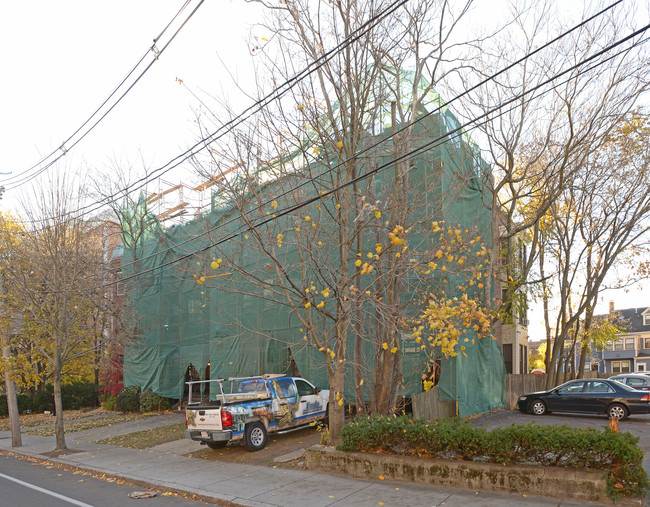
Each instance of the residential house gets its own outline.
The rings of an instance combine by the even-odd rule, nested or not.
[[[608,345],[602,353],[599,370],[608,373],[641,372],[650,372],[650,307],[631,308],[614,311],[614,303],[610,301],[610,311],[609,315],[622,330],[618,335],[618,339]]]

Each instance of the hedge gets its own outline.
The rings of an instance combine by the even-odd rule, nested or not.
[[[62,400],[64,410],[75,410],[98,406],[98,386],[93,383],[75,381],[67,384],[63,384],[61,388]],[[52,411],[53,396],[52,398],[53,388],[52,384],[47,384],[32,397],[24,394],[17,395],[17,400],[19,413],[23,413],[27,411],[38,413],[42,413],[47,410]],[[6,395],[0,396],[0,416],[7,416],[8,414]]]
[[[414,456],[488,462],[503,464],[520,464],[579,468],[602,469],[607,471],[608,493],[612,498],[645,496],[649,489],[648,477],[642,465],[643,452],[638,446],[638,438],[629,433],[615,433],[608,430],[580,429],[563,426],[513,425],[488,431],[481,428],[473,428],[469,423],[458,418],[441,419],[431,422],[406,417],[372,415],[356,417],[344,426],[339,435],[341,442],[337,449],[345,451],[380,452]]]

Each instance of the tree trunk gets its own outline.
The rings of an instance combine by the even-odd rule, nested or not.
[[[55,427],[56,445],[55,450],[66,450],[67,448],[65,441],[64,428],[63,412],[61,390],[61,367],[60,352],[57,350],[54,355],[55,360],[54,362],[53,381],[55,408]]]
[[[584,369],[585,362],[588,354],[588,349],[590,344],[589,335],[593,314],[593,309],[590,305],[585,312],[585,319],[583,329],[583,338],[581,342],[580,353],[580,359],[578,373],[578,378],[582,378],[585,372]]]
[[[19,417],[16,394],[15,383],[11,380],[9,370],[10,348],[8,344],[3,344],[2,349],[2,356],[5,363],[5,385],[11,430],[12,442],[12,447],[18,447],[22,446]]]
[[[345,423],[345,404],[342,402],[344,394],[345,368],[344,363],[339,363],[333,360],[332,365],[333,370],[330,374],[329,431],[330,443],[337,440],[339,434]],[[337,393],[339,397],[337,400]]]

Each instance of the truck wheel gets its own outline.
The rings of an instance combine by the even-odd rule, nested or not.
[[[254,423],[247,424],[245,430],[245,446],[250,451],[258,451],[264,448],[267,442],[267,432],[265,426],[260,422],[252,422]]]
[[[206,442],[207,446],[211,449],[220,449],[225,448],[228,442],[229,441],[215,441],[211,442]]]

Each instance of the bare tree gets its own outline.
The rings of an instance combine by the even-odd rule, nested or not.
[[[489,159],[494,165],[494,189],[489,207],[502,211],[504,218],[499,237],[505,243],[516,237],[526,240],[525,258],[516,263],[516,249],[506,249],[504,270],[497,272],[508,291],[502,303],[505,310],[516,307],[520,297],[535,281],[531,279],[544,237],[544,218],[565,191],[584,179],[584,173],[593,163],[594,156],[607,142],[612,131],[637,105],[648,84],[647,55],[637,38],[624,39],[635,30],[627,25],[628,14],[617,7],[604,12],[577,28],[559,22],[554,3],[531,3],[514,9],[515,28],[482,44],[480,56],[476,62],[477,73],[464,75],[465,87],[473,91],[464,100],[468,118],[481,117],[478,127],[489,148]],[[551,359],[552,345],[547,346],[547,364]],[[498,251],[492,251],[492,265],[496,264]],[[501,317],[510,322],[513,317],[505,312]],[[584,315],[584,308],[574,316],[577,320]],[[546,44],[565,31],[564,36]]]
[[[580,349],[578,373],[582,373],[589,343],[588,335],[598,294],[608,274],[619,258],[645,238],[650,230],[650,183],[648,139],[649,131],[646,117],[633,114],[621,122],[563,192],[549,210],[550,226],[550,240],[546,246],[546,262],[556,274],[553,278],[553,293],[557,296],[558,309],[552,334],[555,338],[547,368],[552,383],[556,383],[563,366],[575,355],[571,350]],[[580,327],[584,327],[585,334],[582,343],[576,341]],[[572,334],[572,343],[568,350],[563,349]],[[572,365],[570,371],[576,374]]]
[[[39,330],[38,335],[32,337],[33,344],[46,359],[52,375],[56,413],[55,433],[57,451],[66,450],[64,433],[61,388],[62,379],[76,359],[93,353],[97,345],[96,336],[90,329],[91,316],[103,297],[102,279],[103,269],[101,234],[97,234],[96,223],[74,217],[70,212],[79,207],[84,192],[67,183],[64,176],[50,179],[50,184],[35,189],[33,197],[25,203],[26,216],[32,226],[24,229],[24,235],[19,243],[13,245],[11,256],[14,260],[7,271],[7,277],[22,296],[19,306],[20,311],[24,312],[26,322],[30,322]]]
[[[293,86],[283,100],[264,108],[254,119],[217,148],[212,168],[238,167],[236,176],[226,179],[222,188],[243,219],[251,242],[246,244],[269,261],[255,274],[225,247],[219,254],[224,263],[270,297],[287,305],[305,332],[305,344],[319,352],[330,376],[330,429],[334,436],[342,425],[346,368],[351,365],[357,410],[363,411],[369,398],[372,410],[387,414],[394,409],[401,379],[400,337],[406,333],[406,275],[415,271],[407,249],[421,247],[423,255],[417,261],[426,263],[427,237],[431,235],[431,219],[445,220],[445,211],[458,189],[464,186],[470,176],[459,169],[446,200],[440,193],[442,172],[416,184],[409,180],[415,167],[423,165],[426,157],[414,150],[444,130],[439,123],[420,121],[441,103],[432,88],[449,73],[461,68],[460,50],[449,41],[470,2],[458,7],[432,0],[398,5],[384,1],[292,2],[278,5],[260,1],[272,15],[258,31],[256,54],[261,54],[259,93],[262,97],[267,86],[285,82],[305,66],[312,72]],[[382,171],[391,175],[389,184],[373,172]],[[213,177],[216,173],[203,163],[203,175]],[[283,213],[283,217],[263,225],[263,219]],[[430,164],[441,169],[440,159]],[[237,290],[231,284],[222,290]],[[270,195],[280,196],[271,202]],[[373,352],[367,357],[368,345]]]

